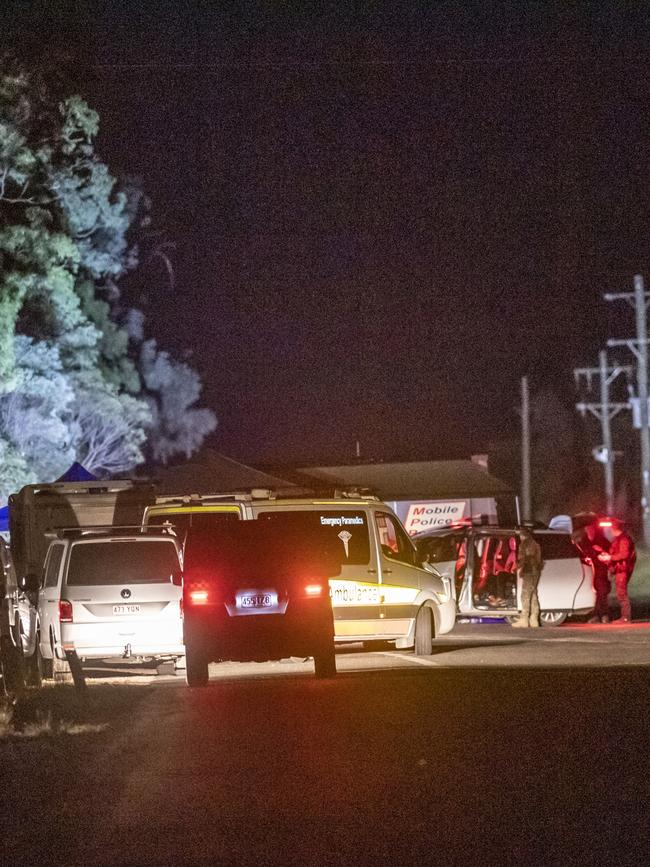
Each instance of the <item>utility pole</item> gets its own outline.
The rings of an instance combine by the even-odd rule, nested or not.
[[[588,388],[590,388],[593,376],[599,376],[600,398],[600,403],[583,402],[576,404],[576,408],[584,416],[588,411],[597,418],[601,425],[602,435],[602,445],[593,449],[594,457],[604,465],[605,497],[607,514],[612,514],[614,509],[614,452],[612,447],[611,420],[621,411],[630,407],[628,402],[610,402],[610,386],[619,375],[625,374],[628,378],[632,376],[633,367],[616,365],[608,366],[606,350],[600,350],[599,355],[599,364],[598,368],[590,367],[574,368],[574,376],[577,385],[582,377],[586,379]]]
[[[521,380],[521,397],[522,441],[521,458],[522,462],[521,469],[522,514],[523,522],[530,521],[532,517],[531,498],[531,477],[530,454],[530,408],[528,378],[524,376]]]
[[[637,385],[640,415],[641,489],[642,532],[644,548],[650,549],[650,430],[648,424],[648,347],[646,310],[648,293],[645,292],[644,281],[642,275],[634,275],[634,293],[607,293],[604,297],[606,301],[625,300],[633,306],[636,314],[636,339],[620,339],[608,340],[608,346],[624,345],[637,357]]]

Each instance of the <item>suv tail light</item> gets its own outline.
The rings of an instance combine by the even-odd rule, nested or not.
[[[203,605],[208,604],[210,597],[208,590],[204,589],[192,589],[186,594],[187,602],[192,605]]]
[[[59,614],[59,618],[60,622],[73,622],[73,607],[71,602],[64,599],[60,599],[58,605]]]

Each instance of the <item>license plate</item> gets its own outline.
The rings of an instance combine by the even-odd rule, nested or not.
[[[273,595],[266,593],[262,593],[258,594],[244,595],[239,598],[240,607],[250,609],[269,608],[275,606],[275,599]]]
[[[139,614],[141,610],[141,606],[138,604],[122,604],[118,605],[113,605],[113,615],[124,615]]]

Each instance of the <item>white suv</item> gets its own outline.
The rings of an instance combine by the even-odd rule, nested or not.
[[[80,659],[103,659],[113,657],[179,657],[184,655],[181,614],[181,551],[176,536],[167,532],[145,533],[132,528],[121,531],[108,527],[104,532],[78,530],[61,532],[61,537],[50,544],[45,561],[39,598],[39,651],[42,657],[44,674],[51,674],[52,659],[66,659],[66,652],[75,651]]]

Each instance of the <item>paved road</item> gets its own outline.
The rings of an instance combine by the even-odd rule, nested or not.
[[[582,625],[535,629],[515,630],[507,625],[457,625],[453,632],[436,640],[434,654],[430,657],[415,657],[411,651],[396,651],[390,643],[378,644],[374,652],[365,652],[361,644],[340,645],[337,652],[337,670],[341,673],[356,672],[380,669],[395,669],[429,667],[437,668],[516,667],[565,667],[650,666],[650,621],[623,625]],[[269,663],[225,663],[210,666],[210,679],[217,680],[295,674],[311,674],[314,663],[295,660]],[[176,679],[168,676],[158,677],[153,669],[117,660],[114,664],[88,665],[86,670],[91,681],[121,681],[130,675],[130,682],[162,682]]]
[[[650,628],[633,626],[515,632],[505,627],[463,627],[440,643],[435,657],[423,663],[405,652],[358,653],[353,647],[337,656],[339,675],[334,681],[315,681],[305,663],[214,667],[208,688],[187,690],[178,677],[159,677],[158,688],[139,689],[131,718],[82,747],[82,763],[69,744],[61,762],[78,776],[64,781],[57,796],[51,774],[41,779],[41,794],[52,833],[22,852],[26,863],[145,864],[610,864],[642,864],[650,857],[648,823],[650,727],[647,722]]]

